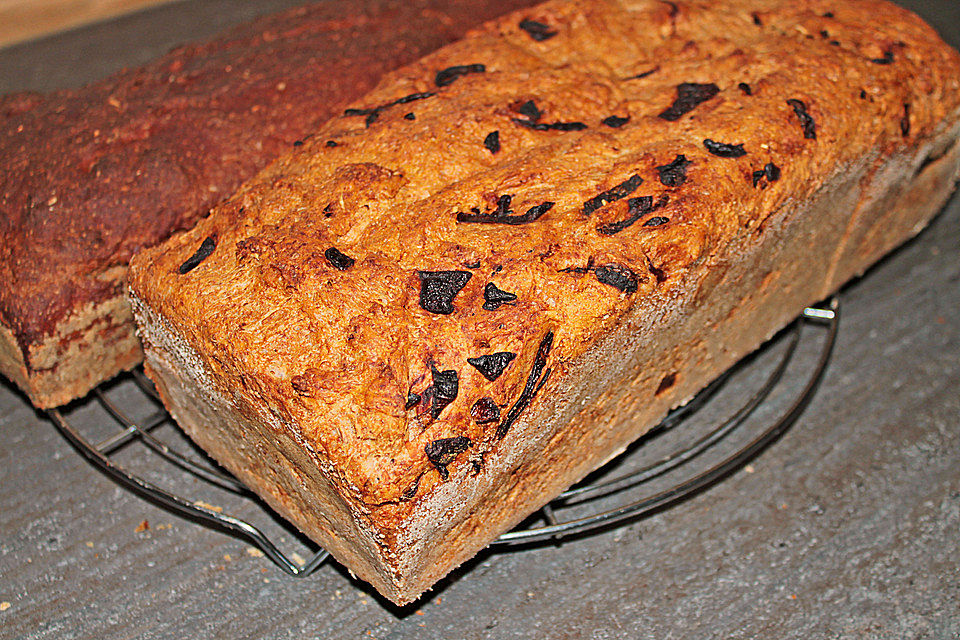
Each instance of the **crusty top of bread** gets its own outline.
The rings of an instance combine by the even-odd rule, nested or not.
[[[79,306],[119,295],[126,265],[133,253],[193,224],[204,213],[291,144],[371,88],[385,71],[398,67],[462,35],[471,26],[509,10],[531,4],[531,0],[423,0],[396,2],[389,0],[323,1],[244,24],[209,42],[181,47],[143,67],[125,70],[99,83],[49,94],[22,93],[0,98],[0,320],[11,329],[22,349],[48,335]]]
[[[683,290],[684,276],[732,239],[762,236],[768,216],[815,193],[824,182],[855,162],[878,160],[927,136],[960,105],[960,57],[917,17],[883,0],[715,0],[635,1],[552,2],[496,20],[465,39],[386,77],[376,90],[251,181],[195,229],[139,256],[133,261],[132,292],[172,323],[241,406],[279,429],[289,429],[319,460],[333,465],[359,505],[405,501],[425,492],[455,465],[482,466],[483,452],[495,446],[530,402],[549,392],[568,363],[622,318],[630,305],[650,296],[665,310]]]

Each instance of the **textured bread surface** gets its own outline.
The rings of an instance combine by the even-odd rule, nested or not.
[[[509,10],[532,4],[522,0],[442,1],[332,0],[262,18],[208,42],[181,47],[141,68],[129,69],[87,87],[48,94],[20,93],[0,98],[0,305],[0,372],[18,384],[38,407],[56,406],[82,395],[99,382],[138,363],[142,358],[129,309],[123,296],[127,264],[133,253],[189,226],[270,161],[376,84],[381,75],[463,35],[468,28]]]
[[[249,182],[196,227],[133,260],[130,292],[152,375],[175,417],[197,441],[351,569],[397,603],[412,600],[444,574],[630,442],[795,316],[922,228],[948,197],[957,178],[960,111],[960,57],[911,13],[879,0],[844,2],[764,0],[637,1],[551,2],[489,22],[470,36],[387,76],[374,91]]]

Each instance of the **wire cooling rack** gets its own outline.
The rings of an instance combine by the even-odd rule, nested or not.
[[[552,501],[516,529],[501,536],[492,545],[511,545],[559,540],[576,534],[585,535],[646,516],[695,495],[746,465],[793,424],[813,397],[831,356],[839,324],[840,303],[834,297],[822,306],[808,308],[786,329],[700,392],[692,401],[674,411],[625,452]],[[200,499],[183,497],[127,469],[118,459],[119,453],[136,442],[145,447],[150,461],[169,464],[182,473],[234,496],[262,511],[270,510],[249,489],[192,446],[175,445],[155,435],[159,427],[172,424],[152,384],[139,369],[130,374],[136,398],[113,399],[104,387],[98,388],[83,402],[47,412],[62,434],[99,470],[124,487],[178,515],[244,540],[259,548],[276,565],[291,576],[304,577],[316,570],[330,555],[320,548],[309,559],[281,552],[276,536],[268,536],[262,528]],[[76,427],[75,412],[96,410],[113,433],[94,442]],[[148,414],[134,419],[128,406],[135,403],[153,408]]]

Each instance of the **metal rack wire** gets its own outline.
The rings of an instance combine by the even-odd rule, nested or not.
[[[795,422],[815,393],[831,356],[839,325],[839,302],[835,297],[821,307],[808,307],[779,337],[761,349],[761,353],[779,342],[781,352],[761,383],[728,417],[711,424],[694,434],[681,433],[676,444],[649,462],[640,462],[627,472],[617,472],[622,460],[610,461],[607,474],[591,474],[592,480],[573,487],[542,508],[539,519],[532,518],[518,528],[501,536],[493,545],[511,545],[557,540],[576,534],[586,534],[643,517],[693,496],[741,468],[777,439]],[[252,501],[257,499],[243,484],[208,460],[195,460],[152,433],[159,426],[173,421],[163,408],[150,381],[138,370],[131,374],[139,392],[154,405],[155,411],[138,421],[99,387],[92,397],[121,429],[103,440],[91,443],[69,419],[70,412],[55,408],[47,413],[66,439],[104,474],[134,493],[177,514],[251,543],[288,575],[305,578],[323,564],[330,554],[322,549],[302,562],[296,554],[285,555],[271,538],[247,520],[227,514],[203,502],[179,496],[125,469],[114,456],[127,445],[138,441],[159,458],[205,482]],[[805,328],[813,325],[825,328],[814,363],[805,374],[805,383],[758,427],[740,436],[744,441],[729,447],[734,434],[743,431],[748,421],[781,384],[799,346]],[[732,375],[747,364],[741,363],[700,392],[690,403],[674,411],[644,437],[643,449],[663,434],[676,432],[727,386]],[[623,495],[655,485],[658,480],[662,485],[638,497]],[[709,461],[709,453],[720,460]],[[730,451],[722,451],[725,442]]]

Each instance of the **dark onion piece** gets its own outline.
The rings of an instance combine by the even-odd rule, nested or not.
[[[334,247],[331,247],[325,250],[324,255],[328,262],[336,269],[342,271],[347,270],[355,264],[355,259],[348,256]]]
[[[631,294],[637,291],[638,287],[638,279],[635,273],[626,267],[616,264],[611,264],[598,267],[594,270],[594,274],[597,280],[602,283],[613,287],[625,293]]]
[[[431,442],[425,446],[425,452],[428,459],[438,471],[443,480],[447,480],[450,477],[446,467],[451,464],[459,454],[464,452],[472,445],[472,441],[467,436],[455,436],[457,437],[437,439]]]
[[[499,131],[495,130],[487,134],[483,142],[484,147],[492,154],[497,154],[501,148],[499,137]]]
[[[583,214],[589,215],[605,205],[625,197],[634,191],[643,183],[643,179],[638,175],[634,174],[622,182],[590,199],[585,202],[582,209]]]
[[[659,118],[669,121],[675,121],[702,103],[716,96],[720,90],[718,86],[712,83],[704,84],[684,82],[677,86],[677,96],[672,105],[659,114]]]
[[[493,283],[491,282],[486,284],[483,294],[485,301],[481,308],[489,311],[493,311],[499,308],[502,304],[511,303],[517,300],[517,296],[515,294],[501,290]]]
[[[574,121],[572,122],[560,122],[546,123],[534,122],[519,118],[511,118],[514,123],[527,128],[538,131],[548,131],[553,130],[566,132],[573,131],[578,131],[587,129],[587,125],[581,122]]]
[[[471,416],[477,424],[484,424],[499,421],[501,413],[500,408],[492,398],[485,397],[478,400],[471,408]]]
[[[624,125],[630,121],[630,117],[628,116],[623,117],[615,115],[611,115],[603,119],[601,122],[603,125],[613,128],[618,128]]]
[[[528,33],[533,40],[540,42],[547,40],[555,36],[558,32],[550,29],[549,25],[538,21],[528,19],[524,19],[519,23],[519,27]]]
[[[656,167],[659,175],[659,179],[662,184],[669,187],[677,187],[683,184],[686,179],[686,168],[692,164],[683,154],[677,155],[674,160],[668,164]]]
[[[504,437],[512,425],[532,402],[540,388],[545,384],[551,373],[551,369],[544,370],[554,339],[553,331],[548,331],[540,343],[531,370],[524,388],[517,400],[508,412],[506,417],[497,429],[496,436],[498,440]]]
[[[631,226],[641,218],[664,206],[668,203],[669,199],[668,194],[663,194],[655,204],[651,195],[628,199],[628,214],[625,219],[618,221],[601,225],[597,227],[597,231],[602,235],[613,235]]]
[[[508,209],[512,195],[503,195],[498,200],[497,209],[491,213],[482,213],[477,209],[473,209],[473,213],[458,212],[456,219],[459,223],[499,224],[518,225],[534,222],[553,207],[555,203],[547,201],[530,208],[523,214],[513,214],[513,211]]]
[[[421,284],[419,301],[421,308],[430,312],[445,315],[452,314],[455,310],[452,301],[471,278],[472,274],[465,271],[418,271],[417,274],[420,280]]]
[[[744,149],[742,144],[729,144],[715,141],[708,138],[703,141],[704,146],[710,153],[719,157],[728,158],[739,158],[748,154]]]
[[[497,352],[492,354],[478,356],[473,358],[467,358],[467,362],[475,368],[488,380],[492,382],[497,380],[503,372],[516,357],[516,353],[508,352]]]
[[[452,66],[437,72],[435,78],[435,84],[439,87],[445,87],[450,85],[460,77],[468,74],[485,72],[486,68],[484,64],[474,63],[476,64],[458,65]]]
[[[812,116],[808,113],[805,103],[797,99],[789,99],[785,102],[793,108],[794,112],[799,120],[804,134],[804,138],[813,139],[817,138],[815,121]]]
[[[179,274],[183,275],[193,270],[212,254],[216,247],[216,238],[212,235],[205,238],[194,254],[181,264],[178,270]]]

